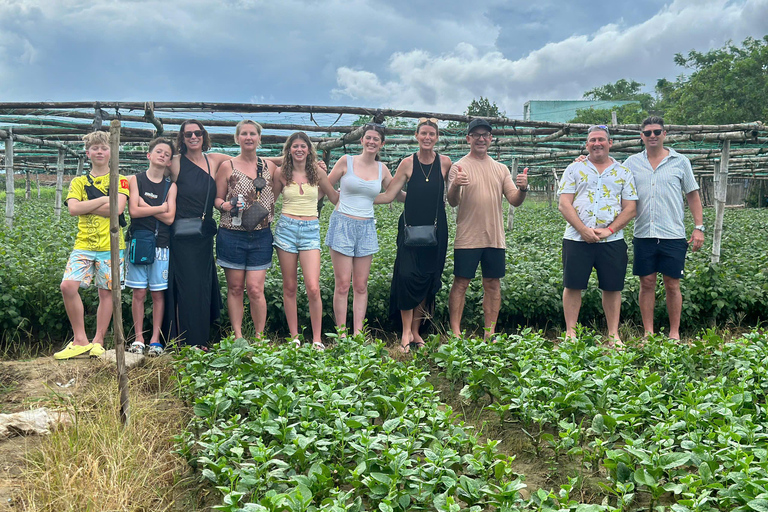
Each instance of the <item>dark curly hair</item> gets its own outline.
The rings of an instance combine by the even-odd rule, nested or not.
[[[202,151],[207,151],[211,148],[210,140],[210,136],[204,126],[200,121],[194,119],[190,119],[185,121],[180,125],[176,140],[176,147],[180,154],[184,154],[188,151],[184,139],[184,130],[187,125],[192,124],[197,124],[203,133]]]
[[[293,162],[290,150],[293,143],[298,139],[304,140],[308,147],[308,152],[305,172],[306,172],[308,183],[312,186],[318,185],[319,181],[317,166],[317,152],[308,135],[303,132],[294,132],[286,141],[283,148],[283,154],[282,173],[287,183],[292,182]]]

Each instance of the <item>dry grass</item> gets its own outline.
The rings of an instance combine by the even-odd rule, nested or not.
[[[74,396],[58,399],[75,417],[75,423],[46,437],[39,448],[27,455],[24,490],[20,500],[25,510],[53,512],[70,511],[148,511],[191,510],[197,508],[186,496],[195,485],[192,481],[185,461],[173,454],[173,436],[181,432],[188,418],[189,411],[176,396],[169,361],[152,362],[144,367],[130,371],[130,424],[124,429],[118,418],[119,404],[114,367],[107,365],[89,379],[85,391]]]

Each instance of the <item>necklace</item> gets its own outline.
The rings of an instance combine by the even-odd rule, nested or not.
[[[437,154],[436,156],[432,163],[430,164],[428,173],[425,173],[424,168],[421,162],[418,158],[418,156],[417,155],[417,160],[420,169],[425,178],[425,182],[429,182],[429,178],[433,169],[434,165],[437,160]]]

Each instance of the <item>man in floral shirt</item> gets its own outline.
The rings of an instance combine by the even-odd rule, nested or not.
[[[568,166],[564,172],[559,185],[559,209],[568,223],[564,236],[562,253],[564,270],[564,282],[563,303],[566,326],[566,337],[575,337],[575,329],[581,304],[581,292],[586,289],[593,267],[597,272],[599,287],[602,291],[602,300],[611,345],[621,344],[618,330],[621,299],[627,265],[627,246],[623,237],[623,228],[635,216],[637,196],[632,172],[609,155],[612,142],[607,126],[590,126],[586,145],[589,155],[583,162],[575,162]]]

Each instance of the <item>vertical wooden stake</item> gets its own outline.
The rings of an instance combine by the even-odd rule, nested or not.
[[[59,148],[58,152],[57,163],[56,188],[54,210],[55,218],[58,223],[61,217],[62,201],[63,179],[65,150]]]
[[[515,207],[510,204],[508,211],[506,231],[511,231],[513,228],[514,221]],[[518,175],[519,158],[514,158],[512,162],[511,172],[513,183]]]
[[[25,169],[25,200],[29,200],[31,196],[31,185],[30,174],[29,169]]]
[[[723,145],[721,160],[715,167],[715,184],[714,182],[716,215],[711,260],[712,263],[719,263],[720,259],[721,251],[722,231],[727,194],[728,169],[730,145],[730,140],[724,140]]]
[[[612,126],[616,126],[618,124],[617,119],[617,112],[615,111],[611,111],[612,125]]]
[[[15,194],[14,172],[13,165],[14,156],[13,139],[11,136],[5,139],[5,161],[6,183],[6,226],[10,229],[13,225]]]
[[[83,174],[84,164],[84,157],[80,156],[78,159],[77,169],[76,174],[76,176],[79,176]]]
[[[40,173],[38,169],[36,172],[36,178],[37,196],[38,201],[41,197],[40,185],[39,176]]]
[[[122,316],[121,283],[120,266],[120,237],[121,231],[119,223],[118,201],[119,189],[119,155],[121,122],[117,119],[112,119],[110,126],[110,176],[109,193],[110,215],[110,243],[112,278],[113,327],[118,383],[118,387],[120,398],[120,418],[123,425],[127,425],[129,421],[129,403],[127,370],[125,366],[124,339]]]

